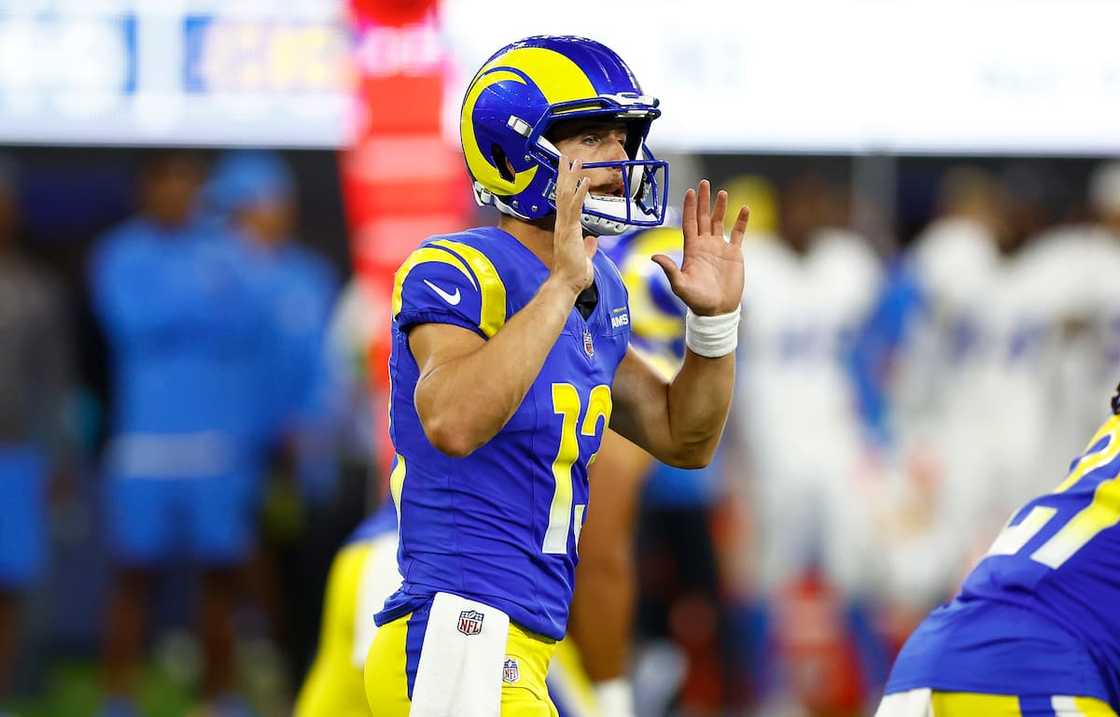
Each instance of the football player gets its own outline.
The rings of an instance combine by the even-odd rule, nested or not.
[[[0,155],[0,507],[0,704],[4,701],[20,656],[24,598],[43,573],[48,561],[47,498],[50,476],[65,477],[73,460],[66,405],[73,385],[67,307],[54,278],[41,272],[25,254],[19,240],[19,217],[15,166]]]
[[[639,489],[651,460],[646,453],[611,431],[607,433],[590,479],[592,494],[603,501],[584,534],[588,535],[578,572],[580,588],[573,599],[573,613],[583,615],[571,625],[571,638],[561,642],[548,676],[548,693],[564,717],[628,717],[633,714],[633,699],[627,673],[635,583],[632,554],[633,524]],[[328,580],[317,653],[296,701],[294,717],[370,717],[363,682],[363,670],[368,650],[377,629],[372,617],[402,582],[396,563],[397,541],[396,512],[390,499],[355,530],[333,560]]]
[[[1115,716],[1120,708],[1120,596],[1116,577],[1120,567],[1120,393],[1112,401],[1113,415],[1100,429],[1054,491],[1030,501],[1015,514],[951,602],[934,610],[907,641],[894,667],[878,717],[1012,717],[1060,717]]]
[[[742,353],[743,379],[737,389],[743,400],[736,416],[754,480],[747,502],[758,516],[759,582],[763,595],[774,594],[816,559],[833,583],[850,594],[865,582],[866,563],[857,557],[868,536],[855,482],[866,444],[854,406],[855,394],[845,357],[854,332],[868,314],[882,279],[879,262],[866,239],[836,228],[840,211],[831,207],[838,195],[815,175],[797,178],[782,198],[780,237],[760,236],[746,243],[745,255],[757,271],[760,290],[747,296],[743,331],[752,349]]]
[[[941,183],[938,217],[920,234],[904,257],[892,269],[874,312],[857,339],[857,361],[882,406],[873,419],[887,458],[898,457],[879,514],[887,534],[883,591],[906,616],[898,631],[906,636],[934,605],[945,599],[958,584],[983,508],[986,481],[975,476],[982,436],[971,417],[984,410],[983,376],[991,362],[990,300],[1004,273],[998,246],[1008,230],[1003,189],[993,176],[977,168],[961,167],[948,171]]]
[[[688,308],[685,363],[669,383],[629,349],[628,301],[617,269],[597,248],[597,236],[663,222],[666,166],[643,147],[651,124],[660,114],[656,99],[643,93],[630,70],[614,52],[590,39],[544,36],[522,40],[499,50],[474,77],[464,99],[459,129],[477,200],[501,211],[499,225],[426,240],[398,269],[393,293],[391,435],[396,451],[390,486],[398,514],[402,586],[384,605],[365,668],[367,698],[375,715],[556,715],[544,684],[552,653],[566,629],[579,534],[587,511],[587,469],[607,425],[664,462],[682,467],[706,465],[717,446],[729,405],[743,276],[741,244],[747,221],[746,207],[738,211],[729,242],[723,237],[726,194],[719,194],[713,211],[708,182],[685,194],[683,209],[684,251],[680,268],[665,254],[654,257]]]
[[[636,581],[632,548],[638,497],[653,460],[646,452],[609,430],[589,471],[589,488],[596,506],[581,536],[581,552],[568,639],[560,645],[548,677],[549,695],[565,717],[626,717],[633,714],[632,690],[627,675],[632,634]],[[362,667],[376,627],[371,618],[382,602],[400,586],[401,578],[396,569],[396,519],[389,500],[375,515],[365,520],[335,558],[327,588],[318,653],[297,701],[296,717],[369,715],[362,680]],[[658,228],[624,234],[602,249],[618,264],[630,297],[631,342],[670,377],[684,353],[684,307],[673,295],[661,271],[648,260],[657,252],[681,253],[680,229]]]
[[[398,540],[395,506],[388,500],[359,526],[334,558],[328,579],[317,654],[296,702],[294,717],[369,717],[370,711],[365,698],[363,670],[369,646],[377,629],[372,617],[402,582],[396,562]]]
[[[195,199],[204,174],[198,159],[190,153],[172,152],[155,155],[142,175],[142,212],[100,239],[89,268],[92,306],[113,350],[115,387],[113,436],[104,456],[107,530],[117,572],[105,635],[106,717],[126,717],[136,714],[129,696],[142,651],[151,594],[167,561],[187,554],[202,567],[201,639],[206,657],[203,691],[216,712],[223,715],[250,714],[244,700],[234,693],[234,613],[239,575],[252,550],[253,526],[249,492],[256,471],[251,449],[257,394],[240,369],[254,361],[262,338],[257,294],[243,256],[225,233],[201,219]]]

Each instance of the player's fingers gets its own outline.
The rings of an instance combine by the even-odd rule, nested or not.
[[[583,163],[578,160],[574,160],[561,154],[556,187],[556,202],[557,212],[566,214],[582,203],[582,196],[577,200],[577,196],[586,180],[581,183],[580,171]]]
[[[582,171],[582,162],[576,159],[573,164],[573,172],[576,176],[574,190],[572,200],[572,208],[577,211],[582,208],[583,203],[590,189],[591,183],[590,178],[585,176],[579,176]]]
[[[750,211],[748,207],[743,206],[739,211],[735,224],[733,226],[730,237],[730,243],[734,246],[741,246],[744,238],[749,219]]]
[[[685,193],[682,205],[682,230],[686,241],[690,240],[697,235],[697,200],[695,191],[690,187]]]
[[[710,235],[722,238],[724,235],[724,221],[728,200],[727,191],[721,190],[717,193],[715,204],[711,219]]]
[[[652,261],[658,264],[663,270],[673,289],[677,288],[682,277],[680,270],[669,256],[662,254],[658,254],[651,257]]]
[[[699,182],[698,189],[698,210],[697,214],[698,234],[706,234],[710,233],[711,227],[711,212],[710,189],[710,182],[706,179]]]
[[[565,155],[561,154],[558,161],[557,168],[557,176],[555,190],[555,201],[557,209],[560,210],[569,190],[569,185],[572,180],[571,176],[570,161]]]
[[[588,257],[593,257],[598,249],[598,238],[592,235],[588,235],[584,237],[584,246]]]
[[[557,166],[558,184],[566,180],[569,176],[571,172],[571,159],[564,154],[560,154]]]

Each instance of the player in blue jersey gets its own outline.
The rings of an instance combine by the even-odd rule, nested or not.
[[[549,694],[562,717],[626,717],[634,713],[627,675],[636,588],[633,542],[638,499],[652,460],[647,453],[609,430],[605,433],[594,465],[589,468],[590,496],[596,507],[581,534],[581,550],[567,639],[559,644],[547,680]],[[335,556],[327,585],[317,655],[297,698],[295,717],[369,716],[362,676],[366,655],[376,629],[368,605],[381,603],[400,586],[401,578],[396,569],[396,516],[391,499],[364,521]],[[671,377],[683,356],[685,308],[673,294],[660,269],[649,261],[652,255],[663,252],[680,256],[682,234],[678,228],[656,228],[604,239],[600,247],[617,264],[630,297],[631,343]],[[680,471],[692,475],[698,471]]]
[[[380,626],[366,662],[366,691],[373,713],[382,717],[556,714],[543,683],[553,649],[566,627],[580,529],[587,510],[587,470],[607,425],[667,464],[704,466],[717,446],[729,405],[743,276],[741,244],[748,219],[745,207],[738,213],[729,242],[723,237],[726,194],[720,192],[713,212],[708,182],[685,194],[683,212],[684,252],[680,268],[664,255],[653,257],[688,307],[685,362],[670,383],[629,349],[628,300],[616,267],[597,248],[596,236],[663,221],[665,165],[643,149],[650,125],[661,112],[617,55],[597,42],[573,37],[535,37],[509,45],[494,55],[471,81],[462,108],[461,137],[477,200],[501,211],[499,225],[430,238],[397,271],[392,300],[391,435],[396,453],[390,484],[400,524],[399,566],[405,582],[375,618]]]
[[[328,370],[325,335],[338,289],[334,271],[324,258],[295,238],[296,188],[293,172],[279,155],[262,151],[238,151],[225,154],[215,166],[206,190],[209,208],[225,221],[243,252],[262,302],[270,339],[259,347],[259,360],[246,367],[246,381],[256,381],[262,394],[256,405],[261,462],[277,452],[292,460],[304,490],[321,501],[333,487],[333,458],[330,446],[331,394],[333,387]]]
[[[169,560],[187,557],[202,567],[201,634],[206,663],[203,691],[219,715],[245,714],[242,701],[232,695],[234,671],[233,612],[239,566],[248,558],[254,527],[247,499],[251,472],[247,455],[257,394],[245,379],[244,364],[255,356],[262,337],[260,308],[241,254],[229,237],[200,222],[194,204],[203,169],[193,155],[176,152],[157,155],[142,173],[142,212],[101,238],[89,267],[93,308],[113,350],[114,398],[112,437],[105,458],[108,533],[117,575],[109,610],[105,649],[107,702],[102,715],[127,717],[135,713],[128,699],[136,666],[141,656],[149,602],[157,578]]]
[[[935,610],[909,638],[895,665],[877,717],[1064,717],[1115,716],[1120,708],[1120,393],[1112,401],[1113,416],[1099,429],[1062,483],[1051,493],[1032,500],[1016,513],[951,602]]]

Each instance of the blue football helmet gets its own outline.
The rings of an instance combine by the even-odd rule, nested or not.
[[[656,159],[645,145],[651,122],[660,115],[657,99],[643,94],[634,75],[618,55],[600,43],[585,38],[566,36],[535,36],[510,44],[493,54],[469,83],[462,105],[460,131],[467,166],[479,205],[493,205],[501,212],[530,222],[553,213],[559,151],[545,136],[557,122],[583,118],[624,120],[628,125],[627,160],[583,164],[584,168],[609,167],[620,169],[624,185],[623,196],[587,194],[581,218],[584,228],[596,235],[618,235],[632,228],[658,226],[664,221],[668,184],[668,162]]]

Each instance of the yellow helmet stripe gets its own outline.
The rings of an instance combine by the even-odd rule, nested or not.
[[[476,76],[475,80],[493,69],[510,69],[522,72],[536,84],[544,95],[549,104],[597,97],[597,93],[590,80],[581,68],[567,56],[550,49],[538,47],[521,47],[509,51],[494,59],[482,68]]]
[[[464,155],[472,176],[488,191],[497,195],[506,196],[517,194],[525,190],[532,181],[538,168],[533,166],[524,171],[516,173],[512,182],[503,177],[500,172],[482,153],[474,133],[473,114],[476,103],[484,90],[497,83],[505,81],[514,81],[525,84],[522,77],[513,72],[501,70],[493,72],[472,84],[464,100],[461,117],[461,135]]]
[[[500,196],[510,196],[525,190],[535,177],[536,165],[516,174],[511,182],[501,176],[501,172],[483,155],[474,132],[473,113],[479,98],[484,90],[499,82],[512,81],[527,84],[522,74],[537,86],[549,104],[596,97],[597,93],[586,73],[568,57],[551,49],[536,47],[522,47],[510,50],[484,65],[473,79],[463,103],[460,122],[460,129],[464,153],[471,174],[486,190]]]
[[[481,315],[480,328],[486,337],[491,337],[504,326],[506,318],[506,289],[496,268],[486,255],[476,248],[464,243],[447,240],[437,240],[432,244],[445,248],[465,260],[478,279],[481,296]]]
[[[403,285],[412,269],[417,265],[428,262],[435,262],[447,264],[456,268],[467,278],[472,287],[477,288],[475,281],[467,267],[459,257],[443,250],[430,247],[423,247],[414,251],[398,269],[395,275],[392,296],[392,317],[395,318],[401,310],[403,301]]]

